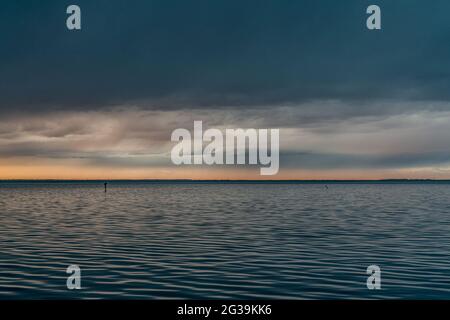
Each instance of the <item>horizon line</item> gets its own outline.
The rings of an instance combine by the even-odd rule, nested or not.
[[[450,182],[450,179],[416,178],[396,178],[374,179],[0,179],[0,182],[100,182],[119,182],[123,181],[138,182],[188,182],[372,182],[395,181],[435,181],[439,182],[446,181]]]

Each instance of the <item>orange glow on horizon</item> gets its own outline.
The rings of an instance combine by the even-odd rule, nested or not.
[[[136,168],[112,167],[100,167],[85,165],[73,160],[55,161],[33,164],[18,160],[13,163],[0,161],[0,180],[43,180],[47,179],[62,180],[114,180],[127,179],[131,180],[148,179],[183,179],[206,180],[366,180],[389,179],[450,179],[450,171],[439,172],[431,168],[403,169],[382,169],[370,170],[366,169],[322,170],[280,169],[279,174],[272,176],[259,176],[259,167],[231,168],[226,166],[204,167],[185,166]]]

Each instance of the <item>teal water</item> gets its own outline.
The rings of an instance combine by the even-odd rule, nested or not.
[[[158,183],[111,182],[105,195],[102,183],[60,183],[0,182],[0,299],[90,299],[94,298],[137,299],[187,298],[210,299],[222,298],[251,299],[279,298],[296,299],[406,298],[425,299],[450,299],[450,183],[389,183],[329,184],[327,190],[324,184],[292,184]],[[82,290],[72,291],[66,288],[66,267],[73,264],[80,265]],[[381,267],[381,290],[368,290],[366,286],[366,267],[373,264]]]

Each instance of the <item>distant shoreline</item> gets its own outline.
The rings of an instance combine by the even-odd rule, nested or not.
[[[183,179],[141,179],[137,180],[129,179],[96,180],[74,180],[40,179],[33,180],[17,179],[10,179],[8,180],[0,180],[0,183],[59,183],[72,184],[89,183],[102,183],[106,182],[114,184],[114,183],[123,184],[428,184],[450,184],[450,180],[428,179],[391,179],[369,180],[205,180]]]

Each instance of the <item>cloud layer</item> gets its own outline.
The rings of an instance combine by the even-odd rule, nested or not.
[[[200,109],[187,111],[150,111],[130,108],[85,112],[67,112],[53,113],[45,117],[31,116],[11,117],[0,122],[0,151],[3,159],[27,159],[35,163],[46,163],[50,161],[74,161],[81,165],[99,168],[124,169],[164,168],[175,169],[170,160],[170,152],[174,144],[170,140],[171,132],[179,127],[193,131],[193,120],[202,120],[205,128],[262,128],[275,127],[280,128],[281,156],[281,170],[350,170],[354,169],[375,170],[400,170],[413,168],[445,173],[450,167],[450,151],[448,147],[450,112],[434,111],[424,111],[400,115],[364,116],[342,119],[338,116],[320,120],[301,122],[305,116],[301,111],[310,108],[282,107],[273,109],[221,111]]]
[[[312,100],[336,100],[356,103],[353,109],[362,108],[358,103],[376,100],[445,101],[449,100],[450,62],[450,46],[447,14],[450,9],[449,1],[437,0],[431,3],[421,0],[378,1],[382,9],[383,29],[379,32],[368,31],[365,27],[367,1],[353,0],[342,2],[328,0],[246,1],[229,0],[225,1],[138,0],[131,3],[113,0],[78,1],[82,10],[83,28],[81,32],[69,32],[65,27],[65,10],[69,1],[26,3],[11,1],[2,5],[0,16],[0,29],[13,31],[0,33],[0,112],[59,110],[94,110],[132,103],[146,109],[225,108],[236,106],[258,108],[284,104],[298,105]]]

